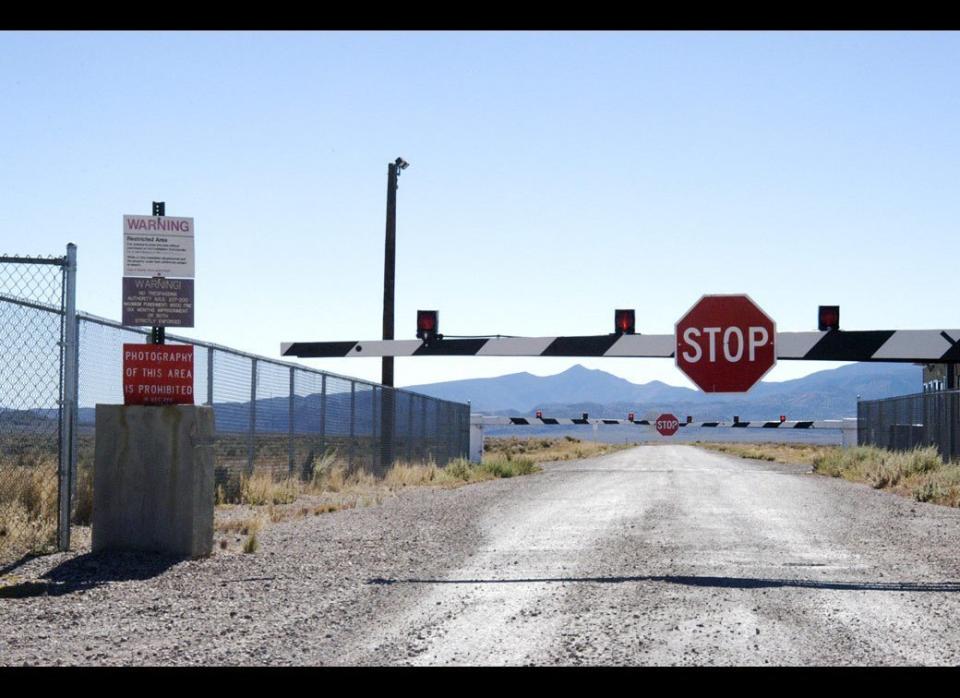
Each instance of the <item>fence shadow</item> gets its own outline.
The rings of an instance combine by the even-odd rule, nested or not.
[[[960,582],[850,582],[795,579],[736,577],[714,576],[693,576],[649,575],[643,576],[554,577],[502,579],[397,579],[375,578],[366,581],[371,585],[416,584],[449,584],[458,585],[541,583],[585,583],[616,584],[650,582],[670,583],[687,586],[735,589],[798,588],[844,591],[886,591],[960,593]]]
[[[182,562],[184,558],[150,553],[128,552],[101,552],[83,554],[65,561],[44,574],[37,580],[0,587],[0,598],[26,598],[40,596],[60,596],[90,589],[112,582],[145,580],[158,576],[177,563]]]

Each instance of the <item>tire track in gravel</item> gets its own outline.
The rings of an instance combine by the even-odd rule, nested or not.
[[[447,490],[412,488],[378,506],[280,522],[263,529],[260,550],[252,555],[224,554],[164,566],[144,555],[63,553],[30,560],[14,572],[25,584],[51,583],[51,596],[0,597],[0,664],[147,664],[151,665],[342,664],[955,664],[960,662],[960,567],[960,510],[919,503],[864,486],[807,474],[808,468],[736,459],[685,446],[645,446],[598,458],[545,465],[545,473]]]
[[[661,446],[636,449],[597,459],[548,466],[549,473],[510,492],[484,512],[483,536],[471,560],[432,580],[406,579],[424,594],[338,658],[338,663],[494,664],[956,664],[960,658],[960,631],[950,621],[960,613],[960,572],[953,549],[960,526],[960,512],[910,500],[849,483],[807,474],[809,468],[735,459],[686,446]]]
[[[518,482],[484,512],[479,542],[467,562],[434,579],[407,578],[398,582],[423,588],[423,596],[384,626],[357,642],[337,657],[337,664],[397,662],[415,664],[536,664],[548,639],[559,634],[566,617],[556,612],[569,585],[564,579],[575,578],[588,571],[591,549],[620,527],[642,515],[643,500],[634,490],[637,483],[626,451],[588,461],[604,473],[600,478],[589,468],[548,467],[548,472],[528,481]]]

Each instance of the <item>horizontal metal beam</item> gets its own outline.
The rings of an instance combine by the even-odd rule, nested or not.
[[[281,355],[306,358],[409,356],[541,356],[564,357],[674,358],[677,346],[675,335],[609,335],[562,337],[443,339],[427,344],[420,340],[389,340],[322,342],[290,342],[281,344]],[[897,330],[802,332],[782,332],[775,335],[776,358],[784,360],[935,363],[960,363],[960,329],[945,330]]]
[[[583,419],[579,418],[519,417],[508,417],[471,415],[471,424],[483,426],[560,426],[583,425],[632,425],[652,428],[656,420],[639,420],[592,418]],[[777,429],[834,429],[853,428],[841,419],[831,420],[787,420],[783,421],[777,420],[741,420],[736,422],[721,420],[715,421],[679,422],[679,428],[754,428]]]

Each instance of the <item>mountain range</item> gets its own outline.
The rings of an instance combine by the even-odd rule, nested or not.
[[[885,363],[858,363],[813,373],[802,378],[778,382],[761,381],[747,394],[710,394],[657,381],[638,384],[597,369],[589,369],[579,364],[558,374],[542,377],[523,372],[493,378],[471,379],[409,386],[404,389],[444,399],[471,403],[472,412],[512,416],[533,414],[536,409],[542,409],[545,416],[579,416],[583,411],[595,417],[625,417],[628,412],[635,412],[638,418],[654,416],[668,410],[679,416],[688,414],[698,419],[729,419],[733,414],[748,419],[771,419],[785,413],[791,419],[823,419],[855,416],[857,399],[872,399],[921,392],[922,368],[911,364]]]
[[[814,373],[802,378],[779,382],[760,382],[747,394],[710,394],[657,381],[637,384],[606,372],[577,365],[556,375],[539,377],[526,372],[490,378],[460,380],[404,387],[405,390],[457,402],[471,402],[471,412],[509,416],[531,415],[539,408],[545,416],[574,417],[586,412],[593,417],[624,417],[633,411],[638,419],[651,418],[670,411],[681,419],[688,415],[697,421],[729,419],[735,415],[745,419],[775,419],[782,414],[791,419],[832,419],[857,415],[857,398],[872,399],[920,392],[922,368],[908,364],[860,363]],[[256,400],[257,431],[287,433],[291,405],[297,432],[319,429],[320,393],[295,397],[292,406],[287,396]],[[354,433],[371,433],[378,418],[373,390],[358,390],[355,395],[341,391],[326,395],[326,433],[333,435],[351,434],[349,414],[355,414]],[[48,428],[57,413],[53,409],[13,410],[0,408],[0,423],[13,430],[34,432]],[[251,402],[216,402],[217,430],[224,433],[245,433],[251,422]],[[77,422],[83,432],[91,429],[94,423],[94,407],[80,406]]]

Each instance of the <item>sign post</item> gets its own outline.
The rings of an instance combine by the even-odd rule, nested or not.
[[[194,231],[193,218],[165,217],[165,202],[152,202],[152,216],[123,215],[124,276],[123,281],[123,324],[134,326],[151,325],[152,329],[149,344],[164,344],[166,326],[193,327]],[[168,277],[189,280],[188,284],[163,284]],[[145,277],[156,281],[152,288],[144,283]]]
[[[774,321],[746,295],[705,295],[678,321],[675,328],[676,364],[702,391],[722,393],[747,392],[776,364],[776,330]]]
[[[659,416],[655,423],[656,430],[663,436],[671,436],[676,433],[680,426],[679,420],[671,413],[664,413]]]
[[[194,223],[192,218],[165,217],[165,202],[152,202],[152,216],[123,215],[124,274],[123,279],[122,324],[126,326],[150,326],[152,330],[146,346],[138,352],[135,345],[124,344],[124,405],[148,405],[193,404],[193,346],[165,347],[165,330],[167,326],[194,327]]]

